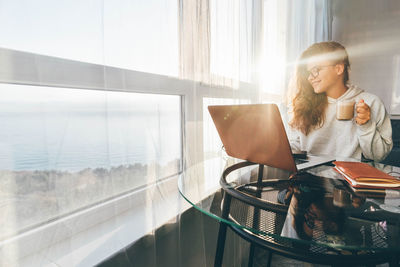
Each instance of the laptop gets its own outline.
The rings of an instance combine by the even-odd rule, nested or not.
[[[209,106],[208,109],[215,125],[221,140],[228,155],[240,159],[286,170],[295,173],[309,169],[335,160],[335,158],[330,156],[320,156],[316,157],[309,156],[296,165],[280,113],[276,104],[252,104],[250,105],[225,105]]]

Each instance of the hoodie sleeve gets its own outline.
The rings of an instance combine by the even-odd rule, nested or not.
[[[365,158],[371,159],[375,161],[380,161],[384,159],[390,152],[393,146],[392,137],[392,131],[391,124],[389,116],[386,111],[384,106],[380,99],[376,97],[372,100],[370,104],[371,114],[371,119],[366,124],[362,125],[357,125],[357,133],[361,149],[363,154]]]

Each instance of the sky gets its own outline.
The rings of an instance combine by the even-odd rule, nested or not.
[[[56,0],[20,1],[0,0],[0,47],[39,54],[75,60],[90,63],[101,64],[134,70],[173,76],[178,76],[178,32],[177,1],[161,0],[89,0],[85,1],[71,0]]]

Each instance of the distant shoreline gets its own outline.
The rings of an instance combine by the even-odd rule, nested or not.
[[[12,236],[19,231],[75,211],[94,204],[127,191],[156,182],[158,180],[178,173],[181,168],[181,159],[176,159],[164,165],[155,163],[145,164],[138,163],[113,166],[106,168],[85,168],[76,172],[55,170],[22,170],[18,171],[0,170],[0,214],[2,214],[2,230],[0,234],[0,240],[7,236]]]

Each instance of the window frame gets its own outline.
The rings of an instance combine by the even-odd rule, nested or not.
[[[198,82],[160,75],[65,59],[2,48],[0,48],[0,83],[36,86],[60,87],[73,90],[82,89],[153,94],[177,95],[181,96],[181,169],[178,174],[158,180],[156,184],[130,190],[125,193],[92,205],[24,232],[0,242],[0,247],[6,255],[13,255],[13,248],[18,247],[18,259],[22,259],[70,238],[88,231],[108,221],[113,220],[127,213],[140,214],[143,209],[141,205],[132,205],[134,199],[139,199],[148,192],[155,189],[161,183],[167,186],[168,194],[163,197],[172,198],[176,206],[172,213],[165,214],[153,227],[154,229],[145,229],[151,231],[160,226],[189,207],[188,203],[182,204],[178,197],[177,180],[179,175],[188,167],[201,161],[203,157],[203,141],[202,131],[203,97],[224,98],[241,98],[256,101],[259,97],[256,85],[241,82],[239,88],[215,87]],[[139,238],[147,233],[141,231],[130,238]],[[191,127],[193,120],[195,124],[195,129]],[[70,75],[60,75],[66,73]]]

